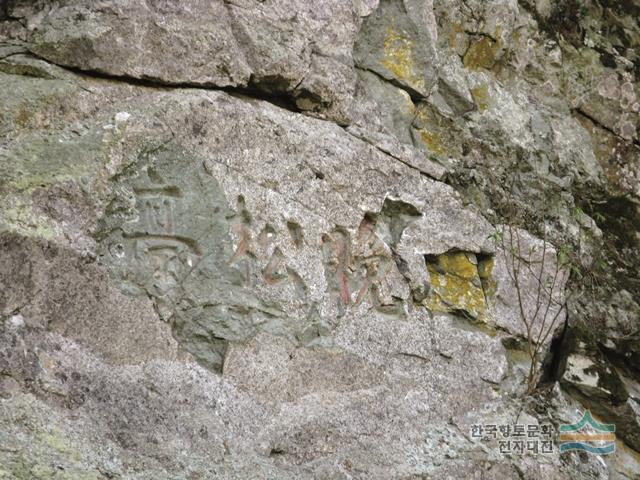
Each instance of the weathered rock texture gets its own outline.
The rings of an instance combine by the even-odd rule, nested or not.
[[[0,479],[200,479],[638,478],[640,471],[640,141],[639,133],[640,6],[639,2],[490,0],[152,1],[7,0],[0,9]],[[584,407],[619,429],[616,456],[501,454],[496,443],[476,441],[471,435],[472,424],[563,423],[576,421]],[[529,347],[539,343],[536,395],[525,397]]]

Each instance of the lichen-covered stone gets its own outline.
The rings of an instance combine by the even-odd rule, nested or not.
[[[485,314],[487,306],[487,301],[480,274],[481,269],[485,278],[489,279],[492,275],[489,267],[483,264],[485,260],[479,260],[475,254],[464,252],[456,252],[452,253],[446,253],[427,260],[427,266],[430,277],[431,294],[425,305],[436,311],[463,311],[476,320]]]
[[[433,64],[435,57],[433,32],[429,30],[424,18],[432,15],[429,2],[415,2],[408,0],[382,0],[378,8],[364,21],[355,46],[355,59],[358,67],[374,71],[386,79],[394,82],[418,96],[428,96],[435,79]],[[417,14],[418,9],[421,14]]]

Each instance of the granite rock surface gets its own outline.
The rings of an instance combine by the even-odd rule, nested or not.
[[[0,479],[420,479],[424,478],[631,479],[640,476],[640,172],[639,5],[637,1],[396,0],[250,1],[9,0],[0,7]],[[601,422],[617,424],[615,455],[559,454],[557,438],[551,454],[501,451],[498,439],[474,437],[474,424],[558,426],[576,422],[587,407]],[[532,361],[537,373],[533,391],[526,392]]]

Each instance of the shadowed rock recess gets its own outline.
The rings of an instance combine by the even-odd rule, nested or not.
[[[639,0],[105,0],[0,0],[0,479],[337,479],[638,479],[640,475],[640,4]],[[558,427],[579,421],[587,408],[599,422],[616,424],[615,454],[560,452]],[[527,430],[526,442],[514,434],[516,424]]]

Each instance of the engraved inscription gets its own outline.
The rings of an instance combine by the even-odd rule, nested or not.
[[[236,240],[236,246],[228,264],[236,267],[242,272],[245,286],[252,286],[256,275],[268,285],[276,285],[286,283],[292,284],[300,298],[306,296],[306,286],[300,275],[288,265],[286,256],[280,247],[275,246],[277,238],[276,230],[267,223],[254,240],[251,234],[250,228],[252,221],[251,216],[246,209],[244,199],[241,195],[237,202],[237,210],[231,230]],[[295,248],[300,248],[302,241],[301,228],[296,239],[291,239]]]
[[[133,230],[124,236],[136,239],[136,252],[140,252],[149,241],[149,250],[157,250],[159,245],[165,244],[168,249],[178,251],[183,247],[190,250],[197,255],[203,255],[196,241],[186,236],[176,235],[175,230],[175,219],[176,201],[180,201],[180,189],[175,186],[158,186],[156,187],[138,187],[133,189],[136,195],[136,206],[139,213],[139,221],[134,224]]]
[[[323,251],[325,262],[325,271],[330,288],[334,293],[342,314],[346,307],[360,305],[368,295],[373,305],[378,306],[382,305],[384,301],[380,294],[379,286],[391,268],[395,268],[391,250],[380,238],[375,231],[375,220],[366,216],[361,223],[354,240],[344,229],[337,229],[323,236]]]
[[[145,153],[113,182],[113,197],[99,228],[102,260],[108,263],[126,293],[150,296],[160,317],[169,322],[181,344],[203,364],[215,369],[221,368],[227,341],[243,341],[262,329],[272,329],[277,332],[300,329],[300,324],[290,325],[275,296],[266,298],[251,285],[258,277],[268,284],[277,285],[293,275],[287,268],[283,253],[269,243],[264,250],[251,235],[251,219],[242,200],[235,211],[230,209],[224,191],[218,182],[203,166],[203,161],[193,157],[176,145]]]
[[[165,295],[180,285],[194,264],[203,253],[197,241],[188,236],[176,232],[176,211],[183,206],[179,203],[183,201],[180,188],[174,185],[166,184],[158,173],[147,174],[148,183],[138,184],[133,189],[136,201],[137,218],[125,226],[123,238],[132,242],[132,247],[136,260],[149,270],[152,291],[159,295]]]
[[[412,205],[392,198],[386,198],[379,213],[366,213],[354,235],[342,228],[337,228],[322,237],[322,245],[326,280],[338,309],[339,315],[343,315],[348,307],[361,305],[367,298],[378,311],[386,314],[403,315],[409,292],[393,287],[404,283],[392,280],[394,276],[402,277],[402,260],[393,252],[405,228],[422,214]]]

